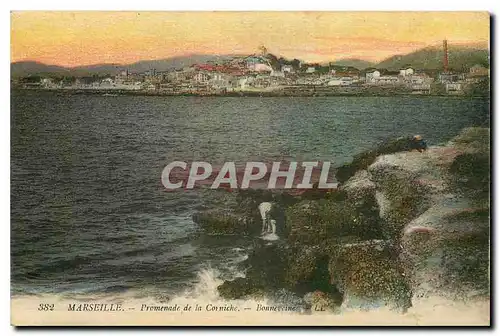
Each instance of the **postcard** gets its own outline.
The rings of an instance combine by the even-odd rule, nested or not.
[[[11,21],[11,324],[20,326],[490,326],[490,14],[486,12],[296,12],[51,11],[13,11]]]

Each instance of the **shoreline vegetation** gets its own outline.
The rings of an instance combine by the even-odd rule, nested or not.
[[[489,98],[489,94],[472,95],[470,94],[448,94],[440,92],[435,93],[423,94],[413,93],[409,91],[396,89],[394,90],[380,90],[380,88],[367,88],[358,89],[352,88],[345,90],[318,88],[311,87],[307,88],[288,91],[280,90],[223,91],[219,92],[164,92],[141,90],[100,89],[49,89],[35,88],[13,87],[12,90],[19,91],[44,92],[50,92],[68,95],[82,95],[121,96],[142,96],[191,97],[389,97],[396,96],[429,97],[468,98]]]

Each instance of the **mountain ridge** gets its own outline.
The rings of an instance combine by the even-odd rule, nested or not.
[[[53,65],[49,65],[35,61],[21,61],[11,63],[11,76],[18,77],[32,75],[40,75],[44,74],[76,76],[91,75],[116,75],[122,70],[126,69],[131,72],[142,72],[154,69],[157,71],[165,71],[181,67],[189,66],[193,64],[227,59],[237,55],[211,55],[191,54],[193,55],[180,56],[155,60],[143,60],[129,64],[111,63],[107,63],[87,65],[72,67],[68,67]]]
[[[144,60],[128,64],[108,63],[70,67],[46,64],[34,61],[21,61],[11,63],[11,77],[19,77],[33,75],[54,75],[77,76],[106,75],[116,75],[121,70],[126,69],[131,72],[143,72],[153,69],[157,71],[166,71],[205,62],[226,60],[239,55],[213,55],[194,54],[155,60]],[[334,65],[354,67],[360,69],[373,68],[395,70],[408,66],[421,70],[435,70],[443,68],[443,60],[444,52],[440,46],[429,46],[404,55],[393,55],[378,63],[371,62],[356,58],[347,58],[329,62]],[[476,64],[489,67],[489,50],[476,46],[449,45],[449,69],[459,71],[464,71]]]
[[[426,47],[405,55],[395,55],[388,58],[374,66],[379,69],[397,70],[403,67],[410,66],[416,69],[425,70],[435,70],[444,68],[444,51],[441,47],[432,46]],[[449,45],[448,50],[449,70],[466,71],[471,67],[478,64],[489,67],[489,50],[476,47],[468,47],[453,45]]]

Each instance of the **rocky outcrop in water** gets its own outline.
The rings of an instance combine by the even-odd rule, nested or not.
[[[257,234],[260,229],[260,218],[254,214],[250,213],[237,212],[230,209],[212,209],[214,210],[209,210],[198,212],[193,215],[193,221],[200,224],[205,231],[211,234],[240,234],[244,235]]]
[[[351,163],[338,169],[337,178],[341,183],[339,189],[328,193],[313,191],[296,196],[258,191],[243,192],[233,196],[232,207],[222,215],[206,213],[197,217],[197,222],[209,232],[259,234],[261,220],[256,208],[263,201],[271,201],[279,205],[281,215],[279,224],[281,240],[268,242],[257,239],[256,245],[245,264],[246,277],[226,282],[219,287],[220,296],[230,299],[258,295],[281,288],[303,296],[307,302],[322,302],[330,310],[354,308],[369,308],[384,305],[403,312],[411,306],[412,299],[428,295],[439,295],[449,297],[489,296],[489,185],[490,181],[489,128],[469,128],[445,145],[433,147],[422,153],[408,151],[404,139],[389,142],[376,149],[357,155]]]

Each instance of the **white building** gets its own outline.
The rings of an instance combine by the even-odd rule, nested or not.
[[[411,87],[411,93],[414,94],[430,94],[431,90],[431,84],[429,83],[422,83],[420,84],[413,84]]]
[[[205,84],[210,80],[210,76],[207,74],[203,72],[199,72],[194,75],[193,80],[198,83]]]
[[[270,72],[273,70],[272,67],[267,64],[261,63],[255,63],[253,64],[249,64],[248,69],[252,71],[259,72]]]
[[[367,72],[365,76],[366,78],[366,83],[375,83],[380,76],[381,75],[379,71],[377,70],[375,70],[371,72]]]
[[[249,88],[253,83],[255,79],[255,78],[250,76],[246,76],[238,79],[238,81],[237,81],[239,89],[244,90]]]
[[[352,84],[353,83],[353,79],[350,77],[343,77],[339,78],[333,78],[329,81],[327,83],[328,86],[348,86]]]
[[[439,76],[439,82],[443,83],[441,84],[453,83],[461,81],[464,81],[466,78],[466,74],[462,73],[440,73]]]
[[[231,77],[225,74],[216,72],[218,73],[212,73],[212,77],[209,81],[209,83],[213,88],[220,89],[227,89],[230,87]]]
[[[449,94],[461,94],[463,89],[462,83],[447,83],[445,84],[446,92]]]
[[[477,64],[476,64],[469,69],[469,73],[472,75],[483,76],[489,76],[489,69],[484,67],[484,66]]]
[[[278,71],[272,70],[270,74],[271,77],[285,77],[285,72],[283,71]]]
[[[143,87],[144,90],[151,91],[155,91],[157,86],[152,83],[145,83]]]
[[[396,76],[381,76],[377,78],[376,77],[375,83],[381,85],[394,85],[399,83],[400,81],[400,79]]]
[[[100,87],[105,88],[113,88],[115,85],[115,83],[112,78],[106,78],[102,80],[100,84]]]
[[[57,88],[61,85],[56,84],[51,78],[43,78],[40,83],[41,87],[49,89]]]
[[[314,67],[309,67],[306,69],[306,73],[314,73],[316,72],[316,68]]]
[[[406,68],[400,69],[399,75],[404,77],[408,76],[412,76],[414,73],[414,69],[410,67]]]

